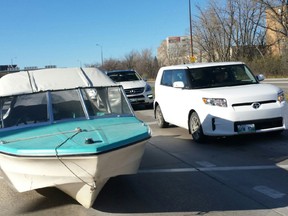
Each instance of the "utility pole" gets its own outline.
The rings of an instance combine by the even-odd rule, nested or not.
[[[101,50],[100,49],[101,53],[101,63],[103,68],[103,48],[101,44],[96,44],[96,46],[99,46]]]
[[[192,30],[192,23],[191,8],[191,1],[189,0],[189,13],[190,29],[190,41],[191,53],[190,60],[193,64],[195,61],[195,59],[193,49],[193,45]]]

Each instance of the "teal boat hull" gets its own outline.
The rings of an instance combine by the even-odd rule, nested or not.
[[[107,118],[91,120],[82,120],[62,122],[54,125],[45,125],[1,132],[0,157],[0,166],[5,179],[16,191],[21,192],[48,187],[56,187],[69,195],[76,200],[86,208],[90,208],[93,204],[99,193],[110,177],[127,174],[133,174],[137,173],[145,149],[145,145],[150,136],[150,131],[149,127],[135,117],[122,117],[120,118]]]
[[[68,121],[50,125],[44,125],[35,127],[21,128],[15,130],[3,131],[0,132],[0,153],[18,156],[30,156],[35,157],[42,156],[53,157],[57,155],[60,156],[87,155],[99,154],[139,142],[150,138],[150,134],[149,127],[135,117],[123,117],[119,118],[106,118],[100,119]]]

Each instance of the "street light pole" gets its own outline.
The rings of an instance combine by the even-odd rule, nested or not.
[[[190,60],[191,62],[195,62],[193,49],[193,45],[192,32],[192,23],[191,8],[191,4],[190,0],[189,1],[189,15],[190,31],[190,39],[191,55]]]
[[[98,46],[99,46],[101,50],[101,62],[103,68],[103,49],[102,45],[98,44],[95,45]]]
[[[14,65],[13,59],[16,59],[18,57],[15,57],[11,58],[11,67],[10,65],[12,71],[13,68],[13,64]]]

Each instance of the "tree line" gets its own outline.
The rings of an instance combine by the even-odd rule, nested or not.
[[[219,4],[219,0],[209,0],[208,6],[204,9],[199,6],[195,6],[198,11],[198,15],[193,17],[192,23],[193,29],[192,38],[197,60],[200,61],[204,60],[209,62],[230,61],[243,61],[247,63],[255,73],[261,73],[269,77],[288,76],[288,6],[288,0],[225,0],[223,4]],[[153,54],[152,49],[145,49],[141,51],[133,50],[121,59],[108,58],[101,65],[97,64],[93,65],[104,70],[129,69],[135,69],[144,77],[154,79],[160,66],[163,66]],[[272,51],[272,47],[281,43],[282,48],[280,53],[276,55]],[[269,31],[278,36],[277,40],[269,41],[266,36]],[[267,25],[268,12],[270,21],[274,25]],[[176,52],[181,54],[183,57],[183,52]]]

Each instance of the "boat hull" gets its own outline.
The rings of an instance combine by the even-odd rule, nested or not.
[[[96,155],[88,155],[57,157],[25,157],[9,155],[1,153],[0,155],[1,167],[5,179],[17,192],[22,192],[47,187],[55,187],[63,191],[76,200],[86,208],[90,208],[93,204],[99,193],[110,177],[121,175],[137,173],[145,148],[146,140],[138,143]]]

